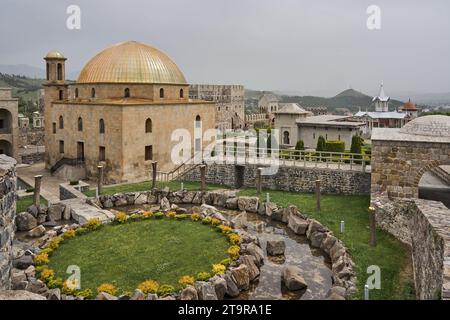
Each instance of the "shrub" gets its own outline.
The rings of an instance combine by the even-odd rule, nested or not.
[[[81,227],[81,228],[76,229],[76,235],[82,235],[88,232],[89,230],[86,228]]]
[[[115,295],[117,292],[117,288],[113,285],[109,283],[104,283],[97,287],[97,291],[98,293],[102,292],[107,293],[111,295]]]
[[[154,217],[157,219],[162,219],[164,217],[164,213],[160,212],[158,212],[154,214]]]
[[[213,264],[212,267],[212,273],[215,275],[220,274],[224,274],[226,269],[226,266],[222,264]]]
[[[41,254],[36,255],[34,259],[34,263],[39,266],[39,265],[43,265],[48,264],[49,260],[48,255],[47,253],[39,253]]]
[[[41,255],[43,253],[47,253],[49,257],[53,251],[53,249],[49,248],[45,248],[40,251]]]
[[[179,214],[175,216],[175,219],[178,220],[184,220],[188,218],[188,215],[186,214]]]
[[[212,219],[209,217],[204,217],[206,218],[202,219],[202,223],[206,225],[209,224],[213,223],[212,222]]]
[[[143,216],[139,214],[133,214],[127,218],[129,218],[129,219],[137,221],[135,220],[142,220],[143,218]]]
[[[172,211],[170,211],[167,213],[167,217],[170,219],[174,219],[176,216],[176,212]]]
[[[72,180],[68,183],[71,185],[78,185],[79,183],[79,181],[77,180]]]
[[[76,282],[74,281],[65,280],[63,284],[61,289],[61,293],[68,295],[74,295],[76,291]]]
[[[231,264],[232,260],[229,258],[227,258],[223,260],[219,263],[227,267]]]
[[[178,280],[179,284],[183,287],[186,287],[188,285],[193,285],[195,281],[194,277],[187,275],[180,277],[179,282]]]
[[[358,135],[353,135],[352,138],[351,147],[350,151],[351,153],[355,153],[360,154],[362,151],[362,138]]]
[[[170,294],[175,291],[175,288],[173,286],[169,285],[161,285],[158,290],[158,295],[160,295],[162,297],[166,296]]]
[[[49,267],[45,264],[41,265],[35,267],[35,271],[38,273],[43,272],[41,271],[45,269]]]
[[[93,297],[93,293],[91,289],[87,289],[83,290],[76,292],[75,296],[78,297],[82,297],[89,298]]]
[[[63,239],[60,235],[59,237],[57,237],[51,240],[47,247],[53,250],[58,248],[60,243],[64,240]]]
[[[325,142],[325,151],[330,152],[339,152],[343,153],[345,150],[345,142],[343,141],[338,141],[330,140]]]
[[[221,222],[220,220],[216,218],[212,218],[211,220],[211,224],[214,226],[218,226]]]
[[[97,218],[91,218],[93,219],[89,219],[85,225],[85,228],[91,231],[96,230],[102,226],[101,221]]]
[[[63,280],[60,278],[56,278],[58,279],[51,279],[47,282],[47,286],[51,289],[57,288],[61,288],[63,285]]]
[[[55,273],[52,269],[46,268],[45,269],[44,268],[40,274],[40,279],[44,282],[46,283],[54,278],[55,274]]]
[[[232,232],[232,228],[228,226],[223,225],[219,225],[218,228],[223,234],[228,234]]]
[[[159,283],[153,280],[147,280],[138,285],[138,289],[142,291],[145,294],[153,293],[157,293],[159,288]]]
[[[323,136],[319,136],[318,139],[316,149],[316,151],[325,151],[325,140]]]
[[[211,274],[207,272],[199,272],[197,275],[197,280],[201,281],[205,281],[209,279],[210,277],[211,279]]]
[[[124,212],[118,212],[115,216],[115,221],[117,221],[119,223],[123,223],[127,221],[128,217],[126,213]]]
[[[227,252],[232,260],[235,260],[239,258],[240,252],[240,247],[236,245],[233,245],[228,248]]]
[[[76,233],[76,231],[71,229],[63,233],[62,237],[65,239],[67,239],[75,237]]]
[[[201,217],[200,214],[197,213],[193,213],[191,216],[191,220],[196,221],[200,220]]]
[[[154,215],[153,216],[153,212],[150,211],[146,211],[143,213],[143,217],[146,219],[152,218]]]
[[[230,233],[232,234],[228,234],[228,238],[231,244],[234,245],[239,245],[241,242],[241,237],[238,235],[234,233]]]
[[[304,145],[304,141],[302,140],[298,140],[295,147],[295,150],[303,150],[305,149]]]

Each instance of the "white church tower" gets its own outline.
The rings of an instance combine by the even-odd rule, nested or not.
[[[375,105],[375,111],[378,112],[388,112],[389,110],[388,104],[389,104],[390,97],[387,96],[384,91],[383,82],[382,82],[380,86],[380,90],[378,96],[377,96],[372,99],[372,103],[373,101]]]

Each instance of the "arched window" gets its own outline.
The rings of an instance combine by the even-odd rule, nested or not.
[[[59,90],[59,100],[63,100],[64,97],[63,92],[62,90]]]
[[[57,80],[63,80],[62,69],[62,65],[63,64],[59,63],[57,65]]]
[[[75,98],[78,98],[79,96],[79,91],[77,87],[75,90]]]
[[[288,131],[284,131],[283,136],[283,144],[288,145],[290,144],[290,140],[289,133]]]
[[[195,121],[195,126],[196,128],[200,128],[201,124],[201,117],[198,115],[197,114]]]
[[[64,121],[62,116],[60,116],[59,119],[59,129],[63,129],[64,127]]]
[[[78,131],[82,131],[83,129],[83,122],[81,117],[79,117],[78,120]]]
[[[164,98],[164,90],[162,87],[160,90],[160,98]]]
[[[147,118],[145,124],[145,132],[147,133],[151,133],[152,131],[152,120],[149,118]]]
[[[180,89],[180,98],[184,98],[184,90],[182,89]]]
[[[130,89],[129,88],[125,88],[124,92],[124,96],[125,98],[129,98],[130,96]]]
[[[91,98],[95,98],[96,96],[95,88],[92,88],[91,91]]]
[[[104,134],[105,132],[105,124],[104,119],[100,119],[99,122],[99,132],[100,134]]]

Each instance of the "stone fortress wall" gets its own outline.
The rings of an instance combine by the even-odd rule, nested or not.
[[[370,192],[370,173],[366,172],[358,171],[335,170],[323,168],[311,168],[284,166],[279,166],[277,174],[266,176],[262,176],[262,189],[277,190],[300,192],[315,192],[315,180],[321,180],[321,192],[333,194],[360,195],[368,195]],[[231,187],[255,187],[256,183],[257,170],[262,165],[253,165],[217,164],[207,165],[206,183],[221,184]],[[180,179],[190,181],[200,181],[200,170],[198,166],[197,168],[189,172]]]
[[[5,155],[0,155],[0,290],[6,289],[10,289],[11,285],[12,255],[12,244],[15,228],[14,218],[16,210],[16,160]]]

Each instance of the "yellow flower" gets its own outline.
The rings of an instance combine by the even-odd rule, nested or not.
[[[241,241],[241,237],[238,235],[234,233],[230,233],[232,234],[228,234],[228,238],[231,244],[234,245],[239,245]]]
[[[127,214],[124,212],[118,212],[115,216],[115,220],[120,223],[125,223],[128,218]]]
[[[153,212],[149,211],[146,211],[143,213],[143,217],[147,219],[153,217]]]
[[[176,216],[176,212],[172,211],[171,211],[167,213],[167,217],[171,219],[174,219]]]
[[[194,277],[187,275],[180,277],[179,281],[178,282],[184,287],[186,287],[188,285],[193,285],[195,281]]]
[[[101,221],[97,218],[93,218],[88,220],[85,226],[86,228],[92,231],[98,229],[101,225]]]
[[[54,278],[55,273],[52,269],[46,268],[45,269],[44,268],[40,274],[40,279],[45,282],[46,282]]]
[[[111,295],[115,295],[117,291],[117,288],[113,285],[108,283],[104,283],[97,287],[97,291],[98,293],[102,292],[107,293]]]
[[[71,230],[67,230],[66,232],[63,232],[65,233],[61,236],[65,239],[71,238],[75,237],[76,233],[75,230],[69,229]]]
[[[41,265],[48,264],[49,261],[48,254],[44,252],[45,253],[41,253],[35,256],[34,261],[36,265]]]
[[[159,286],[158,282],[157,282],[153,280],[147,280],[138,285],[138,289],[142,291],[144,294],[153,293],[157,293]]]
[[[213,264],[212,269],[213,274],[224,274],[226,269],[226,267],[224,265],[220,264]]]
[[[194,221],[198,221],[201,217],[200,214],[196,213],[194,213],[191,215],[191,219]]]
[[[216,218],[212,218],[211,223],[213,226],[218,226],[220,224],[220,220]]]
[[[240,252],[240,247],[236,245],[233,245],[232,247],[231,245],[227,251],[227,252],[232,260],[235,260],[239,258]]]

